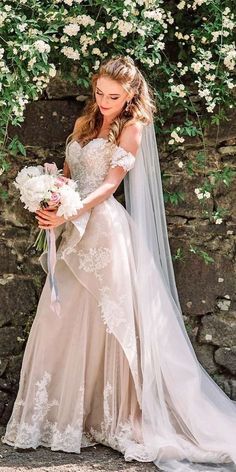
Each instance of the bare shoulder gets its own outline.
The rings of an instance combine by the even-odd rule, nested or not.
[[[142,135],[142,131],[144,126],[143,123],[137,121],[129,125],[126,125],[123,129],[120,136],[119,145],[129,152],[131,152],[135,156],[141,143]]]

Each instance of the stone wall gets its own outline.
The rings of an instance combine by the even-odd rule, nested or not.
[[[219,187],[214,197],[208,204],[214,208],[217,203],[229,209],[227,221],[220,225],[216,225],[203,218],[200,206],[193,189],[199,185],[195,177],[189,176],[184,169],[180,169],[177,164],[179,159],[185,162],[195,156],[200,147],[200,142],[192,139],[186,142],[182,151],[168,154],[164,146],[159,148],[162,169],[172,175],[167,184],[170,191],[185,189],[186,198],[179,206],[166,205],[168,228],[172,253],[175,254],[178,248],[182,248],[184,259],[174,262],[177,284],[187,330],[199,360],[208,372],[230,397],[236,399],[236,312],[235,291],[235,238],[234,234],[236,201],[234,188]],[[0,226],[0,417],[0,425],[5,425],[10,415],[18,387],[20,369],[24,350],[45,277],[33,245],[37,231],[36,219],[26,211],[18,198],[12,182],[18,170],[24,166],[55,161],[60,168],[64,159],[65,139],[72,130],[75,119],[80,114],[85,97],[76,87],[54,79],[40,101],[29,104],[25,114],[25,121],[22,128],[11,129],[10,134],[16,132],[27,148],[27,157],[10,158],[11,168],[7,175],[2,176],[1,181],[9,193],[9,201],[1,203]],[[232,111],[229,123],[220,129],[217,145],[215,145],[216,129],[210,128],[206,137],[207,147],[213,163],[229,162],[233,164],[236,152],[236,113]],[[203,260],[189,251],[189,244],[199,247],[209,253],[214,259],[216,263],[206,265]],[[122,184],[114,195],[124,204]]]

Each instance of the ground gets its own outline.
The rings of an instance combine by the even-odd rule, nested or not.
[[[100,445],[87,448],[83,448],[81,454],[70,453],[66,453],[58,451],[52,451],[48,448],[43,447],[39,447],[35,450],[20,449],[16,450],[12,447],[4,444],[0,440],[0,472],[27,472],[31,471],[36,472],[88,472],[92,471],[109,472],[127,471],[132,472],[159,472],[153,463],[144,463],[133,461],[129,462],[125,462],[122,454],[105,446]],[[0,428],[0,436],[3,434],[4,430]]]

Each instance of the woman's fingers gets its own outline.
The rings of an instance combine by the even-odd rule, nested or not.
[[[38,210],[37,212],[36,210],[36,215],[37,213],[38,217],[46,221],[52,221],[55,217],[56,216],[55,212],[54,212],[50,210],[49,211],[45,210]]]
[[[57,226],[65,222],[65,221],[64,217],[57,216],[56,213],[57,208],[55,209],[50,208],[50,209],[45,210],[41,209],[36,211],[36,216],[34,217],[38,220],[38,224],[39,228],[46,229],[52,228]]]

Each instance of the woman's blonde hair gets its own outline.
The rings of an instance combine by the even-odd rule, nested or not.
[[[82,115],[76,120],[73,132],[68,136],[67,141],[71,138],[71,140],[77,140],[82,146],[86,145],[89,141],[97,137],[101,128],[103,120],[103,116],[100,111],[95,98],[95,91],[98,78],[103,77],[107,77],[118,82],[129,93],[134,91],[134,95],[127,108],[127,104],[125,104],[119,115],[111,123],[108,135],[108,141],[114,144],[118,144],[121,133],[124,127],[138,121],[147,124],[151,122],[156,109],[153,92],[151,88],[140,71],[135,65],[134,61],[129,57],[120,55],[102,62],[97,73],[93,74],[91,81],[93,95],[86,106]]]

